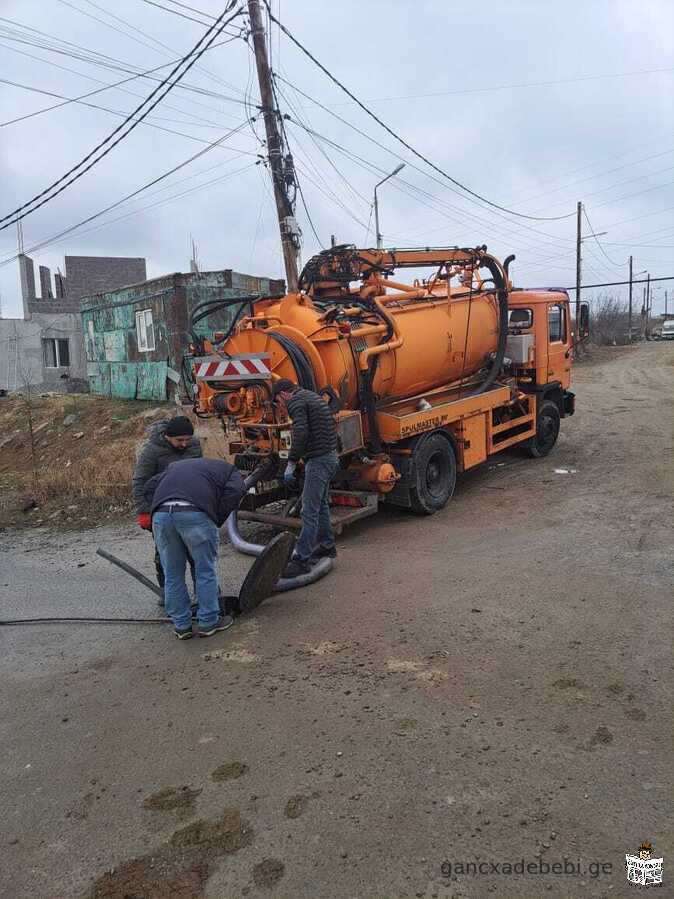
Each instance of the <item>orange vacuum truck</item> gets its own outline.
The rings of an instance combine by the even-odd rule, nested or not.
[[[323,395],[333,412],[337,429],[340,466],[331,486],[331,505],[335,529],[376,512],[381,501],[429,515],[443,508],[454,493],[457,473],[476,467],[501,450],[519,445],[535,458],[547,455],[557,440],[561,419],[574,413],[574,394],[569,391],[572,350],[570,304],[564,289],[513,290],[507,273],[512,256],[502,264],[483,248],[363,249],[343,244],[310,258],[301,275],[298,292],[281,296],[237,297],[222,304],[239,306],[228,333],[216,333],[211,341],[194,336],[190,353],[196,415],[221,418],[235,464],[247,473],[268,462],[266,479],[255,484],[238,517],[293,528],[299,527],[298,501],[278,479],[291,443],[291,425],[270,401],[273,382],[284,377]],[[430,270],[429,276],[402,284],[394,275],[401,268]],[[264,507],[279,501],[286,504],[281,513],[264,512]],[[586,322],[587,308],[583,303],[579,334]]]

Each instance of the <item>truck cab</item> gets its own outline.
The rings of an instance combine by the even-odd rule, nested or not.
[[[574,396],[569,392],[573,345],[569,297],[565,291],[555,290],[513,290],[509,297],[509,319],[506,352],[512,374],[517,378],[518,386],[526,393],[536,393],[540,402],[544,399],[553,399],[557,404],[561,415],[572,414]]]

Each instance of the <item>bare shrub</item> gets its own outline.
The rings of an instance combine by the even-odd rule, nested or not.
[[[591,302],[590,329],[590,340],[597,345],[615,345],[628,343],[628,303],[612,294],[602,293]],[[638,333],[638,320],[634,312],[632,326],[633,334]]]
[[[102,499],[129,502],[130,487],[135,461],[135,449],[137,441],[134,437],[117,440],[112,454],[109,446],[102,446],[86,457],[66,468],[62,465],[45,468],[41,474],[41,488],[44,497],[72,497],[77,496],[87,499]]]

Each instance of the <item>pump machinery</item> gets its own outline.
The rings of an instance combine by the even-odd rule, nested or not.
[[[444,507],[454,492],[457,473],[473,468],[503,449],[519,445],[536,457],[547,455],[557,440],[561,418],[574,413],[574,394],[569,391],[573,342],[569,298],[563,289],[514,290],[507,274],[512,255],[502,264],[484,248],[362,249],[342,244],[312,257],[302,271],[298,292],[277,296],[243,296],[219,302],[235,309],[229,330],[208,340],[193,335],[188,367],[196,415],[221,418],[236,466],[250,473],[267,460],[267,479],[258,483],[239,516],[296,528],[299,522],[291,513],[296,502],[278,480],[290,447],[291,424],[271,401],[273,382],[284,377],[322,395],[335,416],[341,465],[332,482],[331,501],[336,528],[376,511],[380,500],[427,515]],[[579,340],[587,329],[587,307],[583,303],[574,339]],[[263,506],[286,499],[284,515],[264,513]],[[394,279],[397,268],[417,270],[410,284]]]

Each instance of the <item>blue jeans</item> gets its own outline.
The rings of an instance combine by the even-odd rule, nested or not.
[[[217,563],[219,546],[219,530],[213,521],[202,511],[156,512],[153,517],[153,531],[165,576],[165,608],[177,629],[187,629],[191,624],[191,612],[189,595],[185,580],[186,562],[190,556],[194,561],[196,598],[198,606],[198,618],[200,627],[211,628],[216,622],[220,613]]]
[[[307,562],[318,547],[328,549],[334,546],[334,535],[332,530],[328,497],[330,481],[339,466],[337,453],[334,452],[308,459],[305,464],[304,483],[302,495],[302,526],[293,556],[300,561]]]

